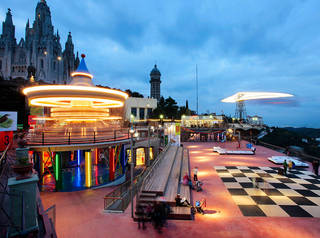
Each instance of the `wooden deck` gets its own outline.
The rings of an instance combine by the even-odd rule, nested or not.
[[[175,207],[175,198],[178,193],[180,193],[182,197],[186,197],[187,200],[191,202],[190,188],[181,184],[183,176],[188,173],[190,177],[189,168],[189,158],[188,151],[182,147],[175,146],[171,146],[168,150],[165,155],[154,174],[145,182],[144,186],[141,190],[138,200],[138,203],[143,206],[149,203],[155,203],[156,201],[168,203],[171,207],[172,212],[169,217],[169,219],[177,219],[190,220],[192,219],[191,210],[189,207]]]

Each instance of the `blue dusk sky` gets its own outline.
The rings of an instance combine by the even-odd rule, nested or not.
[[[195,65],[198,64],[199,94],[199,113],[214,112],[220,115],[222,111],[227,115],[234,115],[235,105],[223,103],[220,100],[240,91],[263,91],[291,93],[295,95],[294,100],[279,103],[251,102],[246,105],[248,115],[260,115],[268,125],[306,127],[320,127],[320,112],[319,108],[320,96],[320,0],[204,0],[200,1],[150,0],[54,0],[48,0],[54,27],[59,30],[63,48],[69,31],[71,31],[76,51],[87,54],[86,62],[89,69],[94,76],[94,83],[122,89],[130,89],[150,96],[149,74],[156,62],[162,75],[161,94],[165,97],[172,96],[181,106],[188,100],[190,109],[196,110],[196,96]],[[16,36],[18,42],[24,36],[25,26],[28,18],[33,22],[37,0],[0,0],[0,22],[4,20],[8,8],[12,8],[13,20],[16,27]]]

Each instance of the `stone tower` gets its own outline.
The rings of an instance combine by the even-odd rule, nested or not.
[[[158,103],[159,101],[161,96],[160,91],[160,86],[161,82],[160,77],[161,79],[161,74],[157,67],[157,65],[156,64],[150,73],[150,97],[153,98],[157,99]]]
[[[35,19],[31,27],[30,26],[29,19],[26,24],[25,34],[25,38],[20,40],[18,45],[15,38],[15,27],[13,23],[11,11],[9,8],[7,13],[6,18],[2,25],[2,33],[0,37],[0,76],[7,80],[18,78],[22,78],[27,79],[28,75],[28,67],[33,66],[36,70],[35,80],[47,83],[65,84],[71,82],[71,76],[70,74],[75,68],[76,61],[74,53],[74,48],[70,32],[66,43],[65,48],[62,54],[62,48],[60,42],[60,36],[58,32],[54,33],[54,28],[51,19],[51,13],[46,1],[42,0],[37,3],[35,14]]]

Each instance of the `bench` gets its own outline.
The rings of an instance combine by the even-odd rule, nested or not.
[[[174,159],[177,152],[178,147],[176,146],[171,146],[164,156],[159,166],[151,177],[149,181],[145,184],[143,190],[142,188],[142,192],[151,193],[155,193],[158,195],[162,196],[164,193],[167,184],[171,169],[173,165]]]
[[[184,149],[183,154],[181,167],[180,180],[181,181],[182,181],[183,177],[186,173],[190,176],[189,161],[189,151],[186,149]],[[180,193],[181,197],[185,197],[191,204],[191,197],[190,190],[189,186],[185,185],[184,185],[181,183],[180,184],[178,193]]]
[[[180,147],[176,155],[172,168],[168,181],[166,189],[164,194],[165,200],[169,205],[175,205],[175,198],[178,192],[178,190],[180,179],[180,175],[181,165],[183,153],[183,148]]]

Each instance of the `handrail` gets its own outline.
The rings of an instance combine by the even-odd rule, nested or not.
[[[0,166],[2,163],[2,161],[6,155],[7,152],[11,145],[13,141],[14,140],[11,140],[4,151],[0,159]]]
[[[260,140],[258,144],[263,146],[268,147],[272,149],[277,149],[285,151],[286,149],[282,147],[275,145],[271,144],[261,141]],[[306,159],[320,160],[320,158],[318,157],[317,157],[310,155],[303,153],[305,152],[300,152],[298,156]]]
[[[157,168],[159,166],[160,162],[166,153],[171,144],[172,143],[168,143],[167,145],[161,153],[157,158],[157,160],[152,164],[153,165],[148,168],[150,168],[143,180],[141,187],[142,188],[144,187],[145,183],[145,182],[149,177],[150,179],[150,176],[154,174],[155,168]]]
[[[158,166],[159,162],[169,147],[169,143],[161,153],[162,154],[158,155],[151,166],[145,169],[138,175],[135,178],[133,187],[131,187],[131,182],[129,181],[126,182],[115,189],[111,192],[104,196],[104,208],[105,210],[114,204],[117,200],[121,200],[121,209],[119,210],[124,210],[129,203],[130,201],[125,197],[129,194],[128,192],[132,189],[135,195],[138,190],[140,190],[143,185],[146,178],[150,176],[150,172],[155,169],[154,168]],[[107,199],[111,199],[110,203],[108,203]]]

